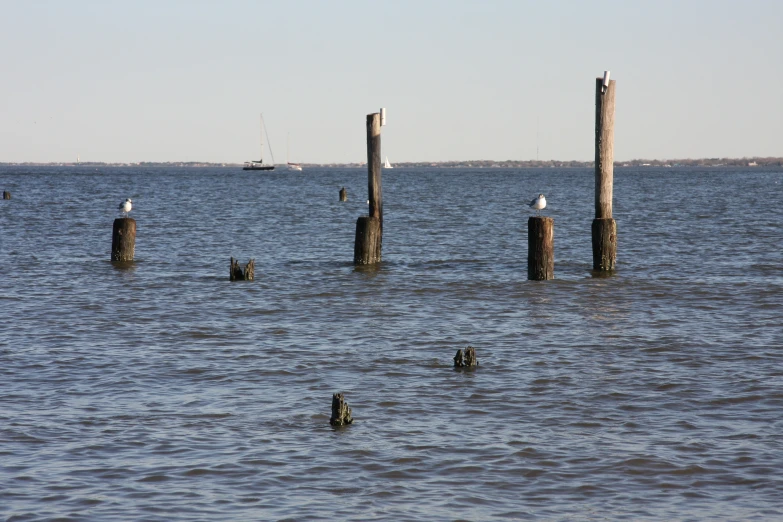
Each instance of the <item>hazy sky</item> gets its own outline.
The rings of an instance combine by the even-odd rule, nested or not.
[[[187,161],[242,162],[259,156],[259,112],[263,112],[277,163],[286,160],[286,137],[290,133],[292,162],[346,162],[366,160],[364,116],[386,106],[389,122],[383,129],[383,152],[392,162],[485,159],[535,159],[538,141],[541,159],[593,159],[594,78],[608,68],[617,82],[615,159],[655,158],[783,156],[783,1],[436,1],[432,0],[358,1],[38,1],[0,0],[0,161],[74,161],[78,153],[83,161]]]

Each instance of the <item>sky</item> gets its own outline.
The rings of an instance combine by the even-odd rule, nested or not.
[[[263,113],[276,163],[289,161],[315,163],[366,161],[365,115],[386,107],[387,123],[382,132],[383,155],[392,161],[541,160],[590,160],[594,158],[595,78],[608,69],[616,83],[615,160],[783,156],[783,0],[532,1],[385,0],[186,1],[170,0],[0,1],[0,162],[101,161],[105,162],[188,161],[240,163],[260,156],[259,113]]]

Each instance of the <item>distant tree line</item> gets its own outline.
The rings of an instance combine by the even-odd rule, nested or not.
[[[415,168],[427,167],[450,168],[593,168],[594,161],[562,160],[507,160],[503,161],[487,160],[471,160],[465,161],[418,162],[397,162],[394,167]],[[643,167],[647,166],[664,167],[713,167],[730,166],[737,167],[744,166],[783,167],[783,157],[745,157],[741,158],[714,158],[658,160],[654,159],[638,159],[614,162],[616,167]],[[241,167],[240,163],[220,163],[187,161],[185,162],[144,162],[124,163],[90,162],[71,163],[67,162],[0,162],[0,166],[72,166],[95,167],[103,166],[132,167]],[[303,167],[332,167],[355,168],[365,167],[365,163],[329,163],[325,164],[303,163]]]
[[[429,162],[416,162],[398,163],[394,166],[403,167],[458,167],[463,168],[468,167],[481,168],[594,168],[594,161],[562,160],[524,160],[520,161],[514,160],[499,161],[485,160],[471,160],[473,161]],[[717,167],[722,166],[783,166],[783,157],[756,157],[746,158],[713,158],[658,160],[638,159],[626,161],[615,161],[615,167],[631,167],[654,166],[663,167],[686,166],[692,167],[701,166]]]

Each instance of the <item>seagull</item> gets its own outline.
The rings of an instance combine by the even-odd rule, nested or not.
[[[124,202],[119,205],[119,210],[125,214],[125,217],[128,217],[128,213],[131,211],[132,207],[132,200],[128,197]]]
[[[538,198],[534,198],[529,204],[529,207],[536,210],[538,216],[540,215],[540,211],[546,207],[546,200],[544,194],[539,194]]]

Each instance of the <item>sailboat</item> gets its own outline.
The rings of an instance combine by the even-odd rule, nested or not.
[[[267,142],[268,140],[268,134],[266,131],[264,122],[263,118],[263,114],[261,114],[261,142],[260,140],[261,148],[261,155],[259,161],[250,161],[244,163],[243,170],[274,170],[274,157],[271,148],[271,143],[269,143],[270,154],[272,157],[272,164],[264,164],[263,159],[263,148],[264,134],[267,134]]]
[[[388,156],[387,156],[385,160],[385,164],[384,164],[383,168],[387,169],[391,169],[393,168],[389,161]]]
[[[302,167],[301,165],[296,163],[292,163],[289,161],[290,141],[290,132],[287,137],[287,154],[286,158],[288,167],[289,170],[302,171]]]

